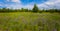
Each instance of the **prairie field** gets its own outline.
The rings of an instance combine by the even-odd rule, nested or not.
[[[0,31],[60,31],[60,14],[58,13],[50,13],[48,12],[44,13],[46,12],[42,13],[38,13],[28,12],[12,12],[10,13],[0,13]]]

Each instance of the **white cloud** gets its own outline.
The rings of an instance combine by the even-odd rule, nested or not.
[[[2,3],[0,1],[0,6],[2,6]]]
[[[3,6],[6,6],[6,8],[17,9],[22,8],[22,5],[20,0],[7,0],[7,2],[14,2],[15,4],[10,3],[12,4],[6,4]]]
[[[24,6],[24,8],[32,9],[34,5],[34,2],[32,2]]]
[[[54,8],[55,8],[59,9],[60,7],[60,0],[48,0],[48,1],[41,4],[38,4],[39,8],[49,9]]]
[[[0,4],[1,7],[3,5],[1,4]]]
[[[11,5],[6,4],[5,5],[7,8],[16,9],[22,8],[22,4],[9,4]]]
[[[7,2],[11,2],[20,3],[22,2],[19,0],[7,0]]]
[[[32,9],[33,7],[33,5],[29,5],[28,3],[28,5],[16,4],[9,4],[11,5],[6,4],[5,6],[8,8],[14,9],[18,9],[25,8]]]
[[[49,0],[45,2],[40,4],[37,4],[40,9],[44,9],[42,8],[47,9],[55,8],[60,9],[60,0]],[[19,0],[6,0],[9,1],[17,3],[15,4],[9,4],[11,5],[6,4],[4,5],[8,8],[11,8],[16,9],[25,8],[32,9],[33,7],[34,2],[32,2],[26,5],[22,5],[22,2]],[[1,7],[1,3],[0,5]]]
[[[20,0],[11,0],[12,2],[21,3]]]
[[[26,5],[15,3],[17,4],[6,4],[4,5],[8,8],[17,9],[25,8],[32,9],[34,4],[32,3],[30,3]]]
[[[26,5],[22,8],[26,8],[31,9],[33,8],[33,5]]]

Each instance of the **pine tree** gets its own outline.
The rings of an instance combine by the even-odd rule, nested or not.
[[[38,12],[38,8],[36,4],[34,4],[34,6],[32,10],[34,11],[32,12]]]

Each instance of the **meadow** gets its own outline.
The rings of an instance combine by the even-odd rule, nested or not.
[[[50,12],[39,13],[27,12],[13,12],[9,13],[0,13],[0,31],[60,31],[60,14],[58,13],[48,13]]]

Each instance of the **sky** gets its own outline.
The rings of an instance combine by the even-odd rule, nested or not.
[[[36,5],[37,3],[38,8],[41,9],[54,9],[52,8],[56,9],[60,9],[60,0],[0,0],[0,8],[7,8],[16,9],[25,8],[32,9],[35,3]]]

